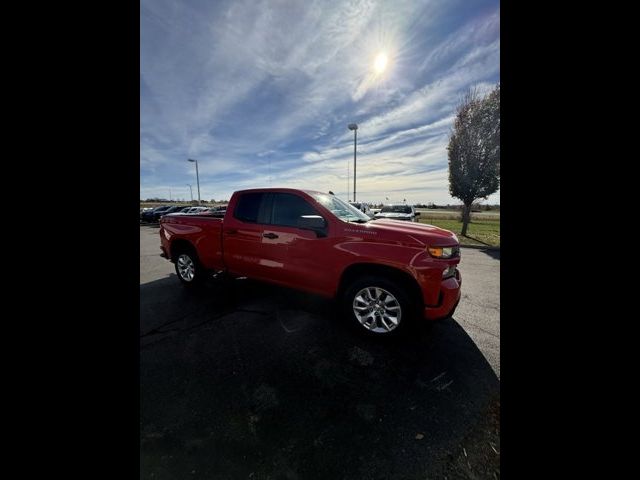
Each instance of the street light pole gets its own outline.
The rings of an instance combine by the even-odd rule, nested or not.
[[[200,194],[199,179],[198,164],[198,160],[188,159],[189,162],[194,162],[196,166],[197,185],[198,197],[198,205],[202,204],[201,203]]]
[[[348,129],[354,131],[354,178],[353,197],[353,201],[356,202],[356,160],[357,138],[357,133],[358,125],[354,123],[348,125]]]
[[[192,188],[191,184],[186,184],[189,186],[190,190],[191,198],[191,202],[193,202],[193,195]]]
[[[349,191],[350,177],[350,168],[349,161],[347,158],[347,201],[350,201]]]

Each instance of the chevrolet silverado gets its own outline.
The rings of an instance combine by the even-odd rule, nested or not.
[[[234,192],[223,219],[207,213],[195,215],[165,215],[160,220],[161,255],[174,263],[178,279],[187,287],[198,286],[209,274],[223,272],[232,277],[246,277],[338,299],[345,316],[359,328],[373,335],[395,334],[406,329],[407,324],[418,319],[434,320],[452,315],[460,299],[461,276],[457,268],[460,258],[459,241],[452,232],[429,225],[389,219],[373,219],[334,195],[314,191],[280,188],[266,188]]]

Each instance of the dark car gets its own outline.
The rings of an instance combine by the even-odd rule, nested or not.
[[[147,222],[153,222],[154,220],[154,214],[157,212],[162,212],[170,208],[172,206],[165,205],[163,206],[159,206],[154,208],[150,210],[145,211],[140,214],[140,221]]]
[[[181,206],[171,206],[168,208],[164,210],[152,212],[152,221],[154,222],[158,222],[160,218],[164,215],[174,213],[178,213],[188,208],[190,208],[183,205]]]

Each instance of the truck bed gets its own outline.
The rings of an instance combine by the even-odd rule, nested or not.
[[[222,245],[223,218],[211,215],[168,215],[163,218],[160,233],[163,251],[167,257],[173,261],[169,247],[173,236],[179,237],[173,245],[181,241],[188,241],[196,247],[201,262],[206,269],[225,270]]]

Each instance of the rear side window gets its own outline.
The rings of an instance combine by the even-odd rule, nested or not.
[[[319,213],[303,198],[293,194],[283,193],[274,194],[272,216],[271,224],[284,226],[297,227],[299,218],[304,215],[319,215]]]
[[[264,193],[245,193],[240,196],[234,212],[234,217],[239,220],[252,223],[257,223],[260,209]]]

